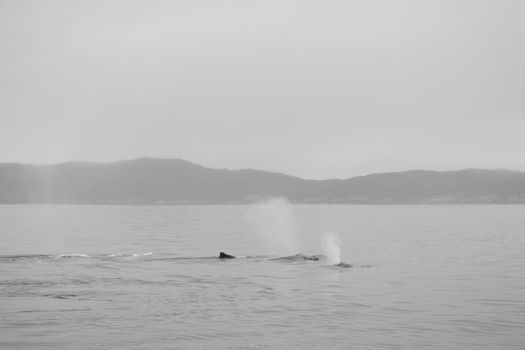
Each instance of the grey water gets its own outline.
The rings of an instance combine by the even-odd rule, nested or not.
[[[253,206],[138,206],[2,205],[0,209],[0,349],[268,349],[522,349],[525,342],[525,206],[385,206],[297,205],[253,210]],[[309,255],[327,255],[322,239],[327,235],[336,236],[341,261],[353,267],[346,268],[329,265],[330,256],[319,260],[279,259],[294,253]],[[220,250],[243,258],[223,261],[217,258]]]

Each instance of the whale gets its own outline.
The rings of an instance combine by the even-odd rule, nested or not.
[[[318,261],[325,256],[319,255],[315,255],[309,256],[302,254],[298,254],[294,255],[281,257],[277,257],[269,259],[270,260],[292,261],[298,261],[307,260]],[[237,257],[226,253],[224,252],[220,252],[218,258],[221,259],[236,259]]]
[[[220,252],[219,257],[219,259],[235,259],[236,257],[232,255],[224,253],[225,252]]]
[[[242,258],[253,258],[257,259],[257,258],[269,261],[295,262],[306,261],[320,261],[326,257],[323,255],[305,255],[300,253],[294,255],[278,257],[259,256],[245,257],[239,257]],[[326,265],[324,266],[330,266],[342,268],[367,267],[366,268],[372,267],[369,265],[356,265],[350,264],[343,262],[331,265]],[[220,252],[218,258],[222,260],[223,259],[237,259],[237,257],[233,255],[228,254],[224,252]]]
[[[299,253],[294,255],[289,256],[279,257],[271,259],[272,260],[285,261],[307,261],[305,260],[317,261],[321,260],[321,258],[325,257],[322,255],[312,255],[310,256]]]

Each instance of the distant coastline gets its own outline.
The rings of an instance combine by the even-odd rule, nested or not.
[[[180,159],[139,158],[134,160],[119,161],[111,163],[71,162],[52,165],[35,165],[12,163],[0,163],[0,204],[107,204],[124,205],[245,204],[280,196],[287,197],[292,203],[311,204],[525,204],[525,172],[505,170],[468,169],[453,171],[439,171],[413,170],[401,172],[371,174],[347,179],[307,180],[279,173],[255,170],[230,170],[209,168]]]

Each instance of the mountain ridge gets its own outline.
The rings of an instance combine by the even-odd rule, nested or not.
[[[47,165],[37,165],[14,163],[0,163],[0,204],[48,203],[81,204],[134,204],[227,203],[245,203],[276,196],[284,196],[297,203],[397,204],[477,204],[481,203],[510,204],[525,204],[525,172],[505,169],[484,169],[472,168],[448,171],[422,170],[410,170],[399,172],[375,173],[343,179],[309,180],[287,174],[251,169],[241,169],[235,170],[210,168],[181,159],[143,157],[131,160],[122,160],[108,163],[86,162],[69,162]]]

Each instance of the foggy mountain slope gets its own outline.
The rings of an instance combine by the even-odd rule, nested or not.
[[[285,175],[251,170],[239,170],[235,171],[207,168],[182,160],[141,158],[141,159],[104,164],[92,163],[65,163],[47,166],[41,166],[14,164],[0,164],[0,202],[5,203],[137,203],[160,202],[234,202],[246,200],[248,196],[273,196],[284,195],[297,198],[307,181]]]
[[[40,166],[10,163],[0,164],[0,203],[84,203],[88,204],[107,203],[111,204],[158,203],[242,203],[273,196],[285,196],[295,202],[312,203],[464,203],[525,203],[525,173],[516,171],[471,169],[444,172],[415,170],[403,172],[374,174],[342,180],[306,180],[283,174],[253,170],[232,170],[208,168],[179,159],[163,159],[141,158],[136,160],[120,161],[106,164],[83,162],[74,162]]]
[[[464,170],[443,172],[416,170],[393,173],[385,173],[366,175],[338,181],[322,191],[317,193],[319,197],[338,202],[369,203],[487,203],[525,203],[525,173],[515,171],[501,170],[466,169]]]

